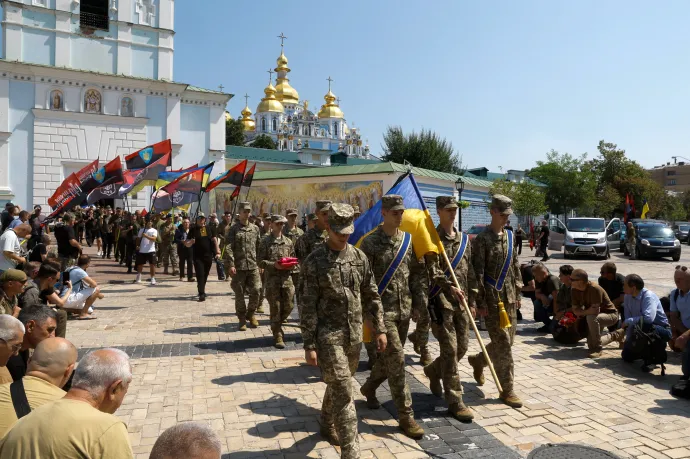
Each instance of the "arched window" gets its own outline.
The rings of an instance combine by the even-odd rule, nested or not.
[[[261,123],[261,130],[264,132],[266,132],[267,128],[266,118],[263,118],[262,116]]]
[[[49,107],[52,110],[63,110],[64,105],[64,98],[62,92],[59,90],[54,90],[50,92]]]
[[[130,97],[124,97],[121,99],[120,114],[122,116],[130,117],[134,116],[134,100]]]
[[[102,98],[100,92],[95,89],[89,89],[85,92],[84,99],[84,112],[91,113],[101,113],[102,102]]]
[[[277,119],[274,117],[272,120],[272,130],[273,132],[277,131]]]
[[[339,134],[338,131],[338,124],[337,122],[333,124],[334,133],[334,137],[337,138]]]

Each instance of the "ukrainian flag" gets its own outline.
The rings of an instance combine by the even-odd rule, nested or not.
[[[413,175],[410,173],[400,179],[386,194],[402,195],[406,209],[403,215],[403,219],[400,229],[412,235],[412,240],[417,258],[421,258],[428,252],[441,253],[443,250],[443,246],[439,238],[431,216],[424,202]],[[375,231],[377,227],[381,224],[383,219],[381,214],[382,204],[380,199],[375,205],[355,221],[355,230],[349,239],[356,247],[360,246],[364,238]]]
[[[647,218],[647,213],[650,211],[648,203],[646,199],[644,199],[643,204],[643,206],[641,214],[641,218],[643,219]]]

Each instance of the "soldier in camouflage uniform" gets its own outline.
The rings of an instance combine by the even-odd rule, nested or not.
[[[329,200],[320,200],[316,202],[316,209],[314,213],[314,226],[306,231],[303,235],[299,237],[295,245],[295,249],[296,255],[300,262],[300,266],[303,266],[306,259],[314,250],[322,245],[326,240],[326,228],[328,220],[329,208],[332,202]],[[301,311],[301,302],[299,299],[302,293],[302,279],[300,278],[296,287],[298,302],[298,312]]]
[[[263,269],[260,269],[261,286],[260,290],[259,303],[256,313],[264,314],[263,304],[266,293],[265,273]],[[262,214],[262,225],[260,228],[260,233],[262,239],[268,235],[271,231],[271,215],[266,212]]]
[[[304,233],[296,224],[298,213],[297,209],[291,208],[286,211],[287,223],[284,227],[283,232],[291,241],[293,245],[293,249],[296,245],[297,241]],[[291,273],[293,284],[295,287],[298,285],[300,269],[297,265]],[[297,297],[297,301],[299,301],[299,297]]]
[[[161,225],[159,234],[161,241],[161,254],[164,270],[164,274],[169,274],[169,265],[172,265],[173,270],[172,275],[178,275],[179,273],[178,269],[179,263],[177,255],[177,248],[174,239],[176,228],[173,223],[170,214],[166,214],[164,217],[164,223]]]
[[[347,239],[354,230],[352,207],[346,204],[337,203],[329,206],[329,226],[327,243],[313,251],[307,258],[302,271],[303,287],[301,325],[306,360],[309,365],[319,366],[323,379],[327,386],[322,405],[321,422],[321,434],[332,443],[341,446],[341,458],[350,459],[360,458],[357,436],[357,418],[354,405],[352,379],[357,367],[361,348],[363,320],[370,320],[375,331],[379,351],[384,353],[387,341],[381,302],[366,255],[358,249],[348,244]]]
[[[260,240],[259,227],[248,222],[251,206],[249,202],[241,202],[239,206],[240,215],[239,221],[230,227],[227,234],[226,245],[223,260],[226,272],[232,277],[231,287],[235,294],[236,311],[239,321],[239,331],[246,331],[246,321],[249,320],[251,329],[258,327],[258,322],[254,314],[258,306],[259,292],[261,288],[259,270],[257,263],[257,250]],[[245,294],[249,295],[249,305],[245,305]]]
[[[434,285],[441,289],[436,293],[431,291],[429,301],[434,310],[436,320],[431,325],[432,332],[439,342],[440,356],[424,368],[424,373],[430,380],[431,392],[440,397],[444,395],[449,407],[449,413],[458,420],[466,422],[473,419],[473,414],[464,404],[462,397],[463,392],[458,372],[458,363],[467,352],[469,341],[469,321],[475,319],[468,316],[463,307],[452,293],[453,284],[452,277],[443,274],[449,268],[444,259],[439,259],[437,254],[428,254],[427,258],[432,269]],[[457,201],[454,196],[438,196],[435,201],[440,223],[436,229],[449,261],[454,260],[464,242],[465,250],[454,271],[461,289],[469,299],[469,304],[473,305],[477,290],[476,279],[471,262],[471,249],[467,236],[457,230],[454,226],[458,209]],[[476,316],[476,309],[472,307],[473,316]],[[443,379],[443,388],[440,384]]]
[[[473,256],[472,260],[479,291],[477,298],[477,307],[486,313],[486,325],[491,341],[486,347],[503,390],[499,398],[510,407],[521,407],[522,403],[513,390],[514,366],[511,349],[517,325],[516,310],[519,306],[521,296],[522,280],[519,261],[514,249],[512,259],[508,261],[508,233],[504,228],[511,214],[513,214],[512,202],[508,197],[501,195],[494,195],[491,204],[491,224],[474,239],[472,248]],[[487,364],[484,354],[480,353],[467,358],[474,371],[474,377],[480,385],[484,383],[483,369]],[[487,277],[495,280],[499,278],[504,263],[510,263],[502,290],[498,291],[487,282]],[[505,329],[501,328],[498,305],[500,299],[503,303],[512,325]]]
[[[287,219],[281,215],[272,215],[271,233],[262,239],[259,246],[257,258],[259,266],[264,272],[267,298],[269,303],[271,327],[273,334],[276,348],[281,349],[285,347],[282,323],[287,320],[293,308],[294,286],[291,275],[293,268],[283,268],[277,261],[285,257],[294,257],[294,247],[290,239],[282,233]]]
[[[226,211],[223,216],[217,228],[217,233],[216,237],[218,241],[219,247],[221,247],[221,251],[224,252],[227,231],[232,224],[231,217],[233,213]],[[222,280],[226,281],[226,282],[230,280],[230,276],[226,274],[226,277]],[[223,253],[221,253],[222,258]]]
[[[384,312],[383,317],[387,333],[387,350],[378,357],[367,380],[359,391],[367,398],[367,406],[371,409],[377,409],[381,406],[376,397],[376,390],[387,378],[391,393],[397,409],[400,427],[410,438],[421,438],[425,431],[415,422],[410,392],[405,375],[405,357],[404,346],[409,326],[412,300],[414,296],[425,298],[425,291],[428,287],[423,270],[414,269],[413,265],[418,264],[411,241],[404,247],[405,238],[411,238],[399,229],[405,209],[402,196],[396,195],[387,195],[382,197],[382,207],[383,223],[362,241],[360,248],[368,258],[374,280],[378,285]],[[384,278],[392,264],[401,251],[406,251],[391,278]]]

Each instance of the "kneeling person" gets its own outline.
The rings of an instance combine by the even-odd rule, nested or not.
[[[282,324],[289,316],[293,308],[294,287],[291,275],[293,267],[286,267],[279,263],[280,259],[286,257],[295,257],[294,247],[290,239],[282,233],[287,219],[281,215],[272,215],[271,220],[271,231],[266,237],[262,239],[258,249],[257,260],[260,268],[264,270],[266,293],[270,308],[270,320],[276,348],[285,348]]]

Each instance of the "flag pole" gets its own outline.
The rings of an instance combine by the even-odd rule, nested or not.
[[[486,360],[490,369],[492,376],[500,394],[503,390],[485,345],[477,327],[465,298],[463,298],[462,303],[463,308],[471,324]],[[460,286],[454,271],[446,253],[443,249],[442,254],[446,264],[450,268],[449,270],[451,274],[453,282],[459,290]]]

